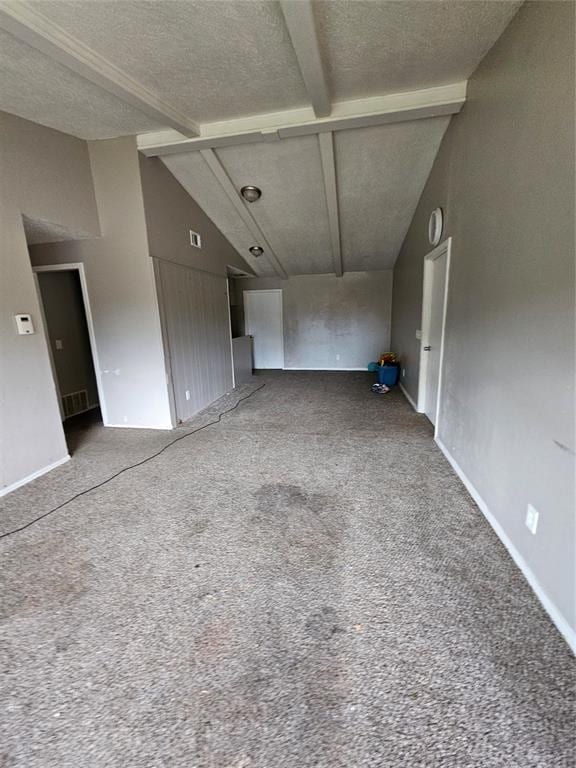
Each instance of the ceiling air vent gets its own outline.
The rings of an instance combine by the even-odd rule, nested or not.
[[[200,248],[202,247],[202,243],[200,234],[190,230],[190,243],[193,247]]]

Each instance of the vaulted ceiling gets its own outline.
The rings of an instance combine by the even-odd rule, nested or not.
[[[4,0],[0,4],[0,109],[89,140],[137,133],[141,151],[160,158],[259,275],[284,275],[383,269],[393,265],[451,115],[465,102],[466,81],[520,6],[516,0],[282,0]],[[239,188],[250,183],[262,188],[262,199],[249,205],[239,197]],[[265,249],[257,260],[247,250],[256,243]]]

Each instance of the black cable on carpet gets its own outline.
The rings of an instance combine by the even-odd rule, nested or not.
[[[261,384],[258,388],[254,390],[244,397],[239,399],[234,406],[220,413],[216,419],[189,432],[174,439],[157,452],[138,462],[122,469],[105,480],[95,485],[76,494],[59,505],[53,508],[22,526],[13,530],[0,535],[0,540],[26,529],[43,519],[61,509],[78,498],[105,485],[125,472],[140,466],[157,457],[174,444],[213,425],[220,423],[222,417],[236,409],[240,403],[249,398],[265,386],[265,384]]]

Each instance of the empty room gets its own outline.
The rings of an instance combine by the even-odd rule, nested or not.
[[[576,519],[575,84],[576,2],[564,0],[0,0],[0,765],[13,768],[571,768],[576,764]]]

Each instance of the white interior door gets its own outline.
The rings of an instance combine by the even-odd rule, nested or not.
[[[264,290],[244,291],[245,329],[246,334],[253,336],[253,346],[254,368],[259,369],[284,369],[283,332],[282,305],[282,290],[276,289],[274,290]]]
[[[449,243],[437,249],[428,256],[425,263],[421,375],[423,379],[422,395],[424,401],[422,409],[433,425],[437,426],[441,380],[448,279],[450,251]]]

